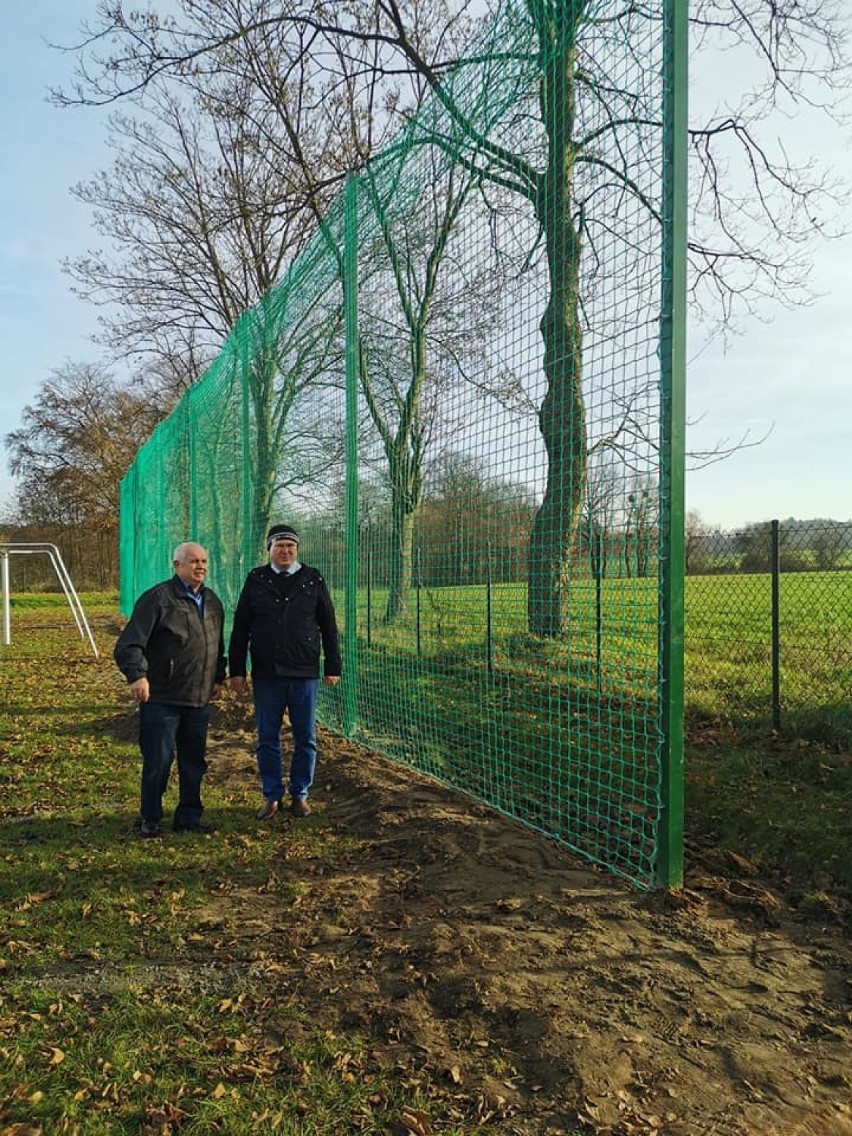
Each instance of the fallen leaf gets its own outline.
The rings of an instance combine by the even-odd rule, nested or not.
[[[400,1116],[399,1122],[403,1129],[414,1136],[431,1136],[432,1130],[430,1119],[427,1113],[421,1110],[411,1109],[404,1109]]]

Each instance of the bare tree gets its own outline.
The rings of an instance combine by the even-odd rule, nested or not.
[[[636,478],[627,495],[625,510],[624,564],[626,577],[634,575],[639,578],[648,576],[653,555],[657,549],[659,536],[656,525],[658,510],[655,488],[648,479]]]
[[[365,193],[381,234],[377,255],[369,259],[366,272],[373,273],[362,293],[365,297],[359,375],[370,417],[378,434],[387,464],[391,498],[391,569],[386,618],[389,622],[404,614],[411,585],[414,524],[422,501],[425,464],[429,445],[441,420],[438,391],[463,382],[468,368],[488,337],[497,309],[493,301],[500,287],[498,278],[480,270],[473,276],[461,269],[458,258],[448,267],[444,261],[451,259],[463,210],[476,184],[467,170],[452,165],[441,171],[431,150],[417,180],[426,187],[415,213],[394,206],[393,182],[380,184],[369,169],[364,178]],[[477,320],[471,323],[469,297],[472,291],[483,299]],[[370,313],[370,293],[379,310]]]
[[[332,70],[316,47],[316,31],[265,17],[275,9],[258,0],[250,29],[243,26],[240,4],[216,1],[186,9],[196,34],[219,32],[219,41],[206,66],[176,69],[179,74],[151,76],[145,87],[143,112],[136,117],[113,116],[111,130],[120,154],[112,170],[76,191],[95,211],[96,224],[119,252],[118,258],[90,254],[67,265],[83,297],[110,305],[116,316],[105,320],[107,340],[115,350],[151,356],[174,373],[179,359],[190,385],[239,318],[250,397],[254,494],[250,524],[261,534],[283,485],[278,475],[282,445],[293,433],[287,422],[308,384],[342,377],[340,318],[320,298],[305,308],[289,286],[286,269],[295,267],[311,226],[318,221],[329,251],[342,269],[342,249],[325,212],[345,171],[367,159],[383,128],[399,125],[391,113],[364,114],[357,97],[371,101],[370,86],[378,88],[374,54],[365,40],[361,53],[334,51]],[[425,324],[434,308],[436,275],[466,189],[435,208],[446,210],[430,251],[423,252],[424,295],[415,295],[411,280],[397,272],[393,285],[408,333],[420,342],[405,359],[411,385],[399,403],[384,397],[383,383],[362,352],[362,378],[370,411],[390,462],[396,542],[397,585],[391,589],[390,617],[403,610],[410,581],[411,520],[419,500],[422,429],[421,399],[425,380]],[[319,464],[306,463],[305,415],[299,417],[300,441],[288,466],[290,481],[309,480],[333,462],[340,446],[327,446]],[[382,214],[383,242],[400,261],[391,222]],[[404,105],[415,107],[427,85],[415,82]],[[425,52],[432,21],[425,17],[418,47]],[[209,423],[207,443],[219,436],[216,423]],[[392,421],[391,405],[403,407],[397,424]],[[383,210],[378,190],[372,205]]]
[[[825,522],[818,529],[812,544],[815,562],[818,569],[822,571],[834,570],[840,565],[850,544],[848,531],[840,524]]]
[[[586,495],[584,527],[592,576],[606,577],[609,557],[618,557],[617,538],[622,494],[621,485],[621,472],[611,449],[603,448],[590,455],[589,472],[586,483]]]
[[[484,461],[479,457],[450,448],[444,451],[431,466],[428,474],[423,515],[418,525],[418,542],[424,549],[423,563],[425,580],[433,586],[449,586],[461,584],[504,583],[523,579],[526,572],[524,548],[535,512],[535,502],[527,486],[489,475]]]
[[[115,115],[111,121],[113,145],[118,155],[112,168],[75,191],[93,209],[96,227],[110,241],[110,254],[91,253],[66,264],[81,297],[107,306],[103,337],[112,350],[171,376],[172,389],[189,386],[203,374],[235,324],[244,343],[233,345],[232,357],[248,389],[250,421],[257,439],[252,469],[242,471],[253,480],[247,522],[252,530],[251,547],[259,547],[277,495],[283,488],[281,455],[295,430],[287,422],[300,391],[328,366],[329,356],[338,355],[339,312],[318,306],[298,312],[286,344],[280,342],[282,296],[273,304],[266,297],[306,241],[312,221],[298,162],[287,160],[281,141],[272,156],[267,142],[279,119],[273,107],[257,105],[254,87],[228,78],[227,100],[198,90],[170,90],[166,83],[148,87],[145,109],[134,117]],[[302,442],[287,465],[287,480],[315,476],[333,462],[338,449],[332,437],[323,448]],[[232,452],[234,419],[227,416],[205,424],[207,455]],[[240,493],[217,504],[218,527],[229,522],[221,514],[245,505]],[[241,398],[234,386],[235,414],[242,420]],[[301,418],[300,433],[310,425]]]
[[[699,511],[690,509],[686,516],[685,524],[684,545],[685,573],[689,575],[698,573],[706,566],[709,559],[708,552],[708,544],[709,530],[703,520]]]
[[[447,145],[479,179],[529,204],[542,235],[550,288],[541,321],[545,391],[539,409],[539,425],[548,460],[545,490],[530,540],[528,618],[533,633],[556,636],[568,626],[568,568],[585,501],[589,444],[583,387],[584,258],[596,259],[596,224],[612,234],[623,202],[645,211],[649,233],[660,220],[654,197],[625,155],[648,150],[648,141],[660,128],[659,107],[647,69],[639,67],[626,87],[607,74],[605,45],[640,42],[660,13],[630,3],[603,14],[587,0],[525,0],[501,6],[516,21],[523,18],[533,33],[526,63],[538,78],[540,143],[524,150],[484,135],[455,83],[459,66],[481,67],[503,57],[502,46],[488,60],[482,47],[460,62],[457,53],[422,52],[418,42],[422,4],[397,0],[339,0],[332,6],[316,0],[297,0],[283,13],[266,3],[249,6],[238,0],[208,0],[208,4],[231,20],[227,30],[127,14],[108,5],[85,43],[80,85],[70,100],[105,102],[141,92],[164,70],[184,77],[257,30],[286,26],[309,52],[316,70],[351,81],[355,95],[369,92],[370,104],[353,104],[354,117],[389,117],[400,109],[394,94],[401,74],[414,75],[433,92],[454,127],[452,133],[428,141]],[[693,302],[724,321],[766,297],[791,299],[801,294],[807,241],[837,200],[828,178],[810,166],[796,165],[763,129],[770,110],[805,103],[829,105],[848,73],[842,9],[836,0],[815,0],[805,9],[794,0],[743,0],[735,5],[715,0],[697,0],[691,12],[697,52],[731,46],[745,52],[757,75],[753,87],[734,108],[724,107],[691,126],[693,219],[689,250]],[[532,121],[527,105],[519,109],[518,123]],[[195,2],[184,13],[195,17]]]
[[[361,168],[362,217],[376,239],[361,252],[359,377],[368,415],[379,441],[390,493],[389,588],[385,617],[389,623],[405,614],[412,580],[412,544],[415,520],[422,501],[424,461],[438,422],[437,390],[459,378],[478,338],[484,338],[489,317],[480,318],[476,329],[462,327],[459,314],[468,308],[464,298],[477,283],[481,292],[494,290],[494,276],[473,281],[455,266],[449,281],[443,266],[476,180],[472,173],[426,147],[421,157],[413,143],[416,176],[403,152],[392,153],[388,161],[370,162],[403,118],[416,116],[431,88],[415,69],[403,68],[388,89],[381,12],[362,6],[353,10],[355,36],[330,38],[309,20],[287,26],[273,19],[257,22],[224,64],[230,72],[235,60],[274,109],[292,159],[299,167],[306,198],[321,227],[328,231],[324,210],[336,171],[327,163],[318,166],[305,146],[307,106],[337,163],[337,176]],[[431,61],[451,44],[461,49],[459,21],[444,0],[421,0],[408,6],[409,33],[419,55]],[[401,207],[396,191],[404,180],[417,182],[416,201]],[[295,59],[286,86],[277,80],[280,56]],[[342,247],[331,236],[327,245],[343,276]]]
[[[110,119],[111,143],[117,154],[112,169],[75,188],[75,195],[92,209],[95,227],[109,242],[109,253],[95,252],[65,262],[79,296],[106,307],[104,339],[115,352],[153,362],[184,360],[187,385],[200,376],[241,314],[253,306],[273,285],[305,236],[305,223],[289,199],[295,191],[292,166],[269,163],[259,131],[247,121],[248,89],[242,91],[244,106],[234,105],[229,115],[208,113],[197,99],[179,98],[158,88],[149,90],[145,112],[134,117],[115,115]]]
[[[18,495],[18,518],[34,524],[76,527],[93,544],[103,537],[98,546],[110,550],[105,566],[114,583],[119,485],[139,446],[145,441],[159,418],[159,409],[152,404],[145,391],[123,388],[103,366],[68,362],[43,383],[34,402],[24,408],[21,427],[5,436],[5,444],[10,454],[10,471],[21,480]]]

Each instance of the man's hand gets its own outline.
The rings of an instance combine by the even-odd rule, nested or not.
[[[232,676],[228,681],[230,686],[238,696],[244,697],[247,693],[247,681],[245,676]]]
[[[340,680],[340,676],[334,675],[326,675],[323,679],[324,685],[332,687],[336,686]]]
[[[142,677],[129,684],[128,688],[132,698],[137,703],[146,703],[149,699],[149,683],[147,677]]]

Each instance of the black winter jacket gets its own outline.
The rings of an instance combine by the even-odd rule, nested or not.
[[[128,622],[118,638],[114,651],[116,663],[130,684],[141,677],[148,677],[151,702],[195,707],[205,705],[210,699],[214,685],[223,682],[226,674],[223,633],[224,614],[221,600],[208,588],[204,589],[203,620],[199,615],[196,605],[188,595],[180,579],[176,575],[144,592],[138,599]]]
[[[316,569],[304,564],[291,576],[280,575],[268,565],[253,569],[247,576],[237,604],[229,645],[229,670],[232,677],[246,676],[247,654],[250,650],[252,676],[262,678],[320,678],[320,644],[324,655],[324,672],[326,676],[340,676],[342,669],[337,626],[332,601],[323,578]]]

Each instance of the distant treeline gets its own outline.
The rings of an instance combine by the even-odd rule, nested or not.
[[[759,573],[770,571],[773,546],[773,522],[767,521],[730,531],[706,528],[699,524],[687,525],[685,550],[686,570],[689,575],[736,573]],[[800,520],[790,518],[777,522],[778,559],[780,571],[789,572],[829,571],[852,567],[852,521],[841,522],[828,519]]]

